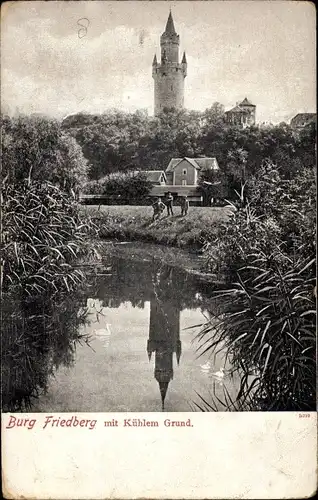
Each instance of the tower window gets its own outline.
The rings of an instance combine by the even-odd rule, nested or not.
[[[187,175],[187,170],[185,169],[183,169],[183,175]]]

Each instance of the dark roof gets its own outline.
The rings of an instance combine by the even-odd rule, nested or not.
[[[248,110],[244,110],[244,109],[239,106],[241,105],[236,105],[235,107],[225,112],[225,114],[230,113],[236,113],[245,114],[249,114],[249,111]]]
[[[151,171],[141,171],[147,176],[147,180],[148,180],[151,182],[159,182],[162,175],[166,176],[165,175],[165,172],[162,170],[155,170]]]
[[[245,97],[245,99],[239,104],[242,105],[246,106],[250,106],[257,107],[253,104]]]
[[[226,113],[245,113],[247,114],[251,112],[251,110],[247,110],[242,108],[241,106],[248,106],[252,108],[256,108],[256,106],[250,102],[246,97],[242,102],[238,104],[234,107],[231,109],[225,112]]]
[[[316,113],[298,113],[298,114],[294,116],[291,120],[291,124],[293,125],[294,124],[312,121],[313,120],[316,118]]]
[[[183,54],[182,63],[187,63],[185,51]]]
[[[167,173],[173,170],[182,160],[186,160],[187,161],[197,170],[218,170],[219,168],[216,158],[210,158],[206,157],[200,158],[194,158],[185,157],[181,158],[172,158],[170,161],[168,166],[166,170]]]
[[[168,34],[176,34],[176,33],[173,20],[171,11],[170,11],[166,25],[165,32],[163,33]]]

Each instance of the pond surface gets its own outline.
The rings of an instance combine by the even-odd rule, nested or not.
[[[43,412],[104,412],[133,411],[152,412],[164,410],[173,412],[196,411],[195,402],[200,403],[199,394],[210,402],[214,393],[224,401],[224,384],[232,397],[238,392],[238,382],[217,376],[220,368],[228,369],[223,354],[210,358],[208,354],[198,357],[196,336],[209,314],[213,285],[200,278],[179,268],[167,266],[155,259],[136,257],[133,248],[128,246],[125,256],[115,250],[107,268],[101,270],[88,282],[86,299],[87,323],[81,327],[81,333],[89,336],[89,343],[77,343],[73,363],[68,367],[61,364],[49,381],[46,393],[39,397],[33,410]],[[223,411],[222,405],[218,403],[218,410]]]

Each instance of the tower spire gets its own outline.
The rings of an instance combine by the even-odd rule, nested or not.
[[[176,352],[177,363],[179,366],[181,354],[182,352],[181,346],[181,342],[182,341],[178,340],[176,345],[176,349],[175,353]]]
[[[170,10],[168,18],[166,25],[165,32],[165,34],[170,34],[168,35],[176,34],[175,27],[174,28],[174,23],[172,15],[171,8],[170,9]]]
[[[186,63],[185,64],[187,63],[185,51],[183,53],[182,63]]]
[[[168,387],[169,382],[159,382],[160,391],[161,395],[162,406],[162,410],[164,410],[164,403]]]

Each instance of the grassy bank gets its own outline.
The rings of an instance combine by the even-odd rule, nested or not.
[[[149,206],[86,206],[82,209],[87,211],[99,228],[99,232],[101,239],[111,239],[135,241],[142,241],[190,249],[199,249],[205,241],[213,241],[216,234],[216,230],[220,223],[225,222],[229,217],[230,209],[222,207],[190,207],[189,213],[185,217],[181,217],[180,212],[180,207],[175,207],[175,215],[167,217],[166,212],[160,220],[152,222],[152,208]]]

